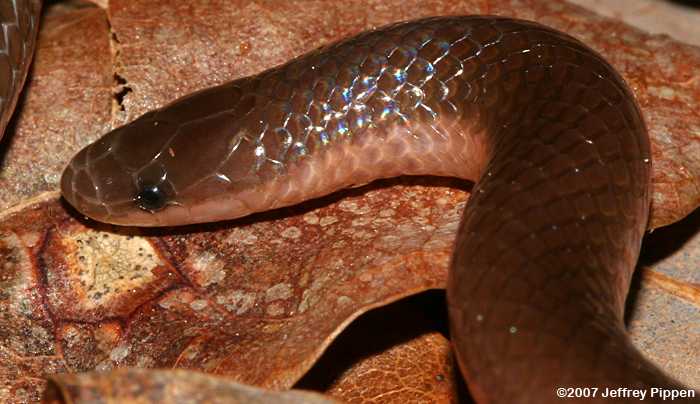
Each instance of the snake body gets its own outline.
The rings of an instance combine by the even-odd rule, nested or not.
[[[192,94],[114,130],[76,154],[62,176],[62,196],[80,212],[99,221],[122,225],[165,226],[224,220],[297,203],[347,187],[398,175],[443,175],[464,178],[475,183],[458,232],[447,288],[452,340],[459,366],[474,397],[480,402],[557,402],[556,387],[683,388],[646,359],[632,346],[623,326],[624,304],[649,213],[650,145],[639,108],[624,81],[601,56],[570,36],[535,23],[499,17],[469,16],[431,18],[388,26],[321,48],[273,69]],[[606,402],[600,393],[592,401]]]
[[[0,2],[0,134],[1,140],[16,104],[28,72],[35,46],[41,2],[40,0],[6,0]]]

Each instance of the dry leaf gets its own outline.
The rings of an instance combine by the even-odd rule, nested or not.
[[[112,228],[81,221],[53,193],[37,194],[56,189],[61,169],[76,150],[114,126],[190,91],[262,70],[335,39],[394,21],[438,14],[494,13],[534,19],[574,34],[602,52],[627,78],[643,107],[654,145],[654,227],[678,220],[700,205],[700,131],[696,124],[700,110],[700,81],[694,68],[700,64],[700,50],[657,36],[651,36],[560,2],[535,1],[408,1],[396,6],[397,1],[293,2],[202,0],[188,1],[112,0],[107,8],[75,8],[49,14],[44,17],[32,75],[15,123],[15,131],[5,137],[0,174],[0,263],[0,399],[20,401],[38,400],[48,375],[65,372],[107,371],[119,367],[181,367],[226,375],[241,382],[279,389],[291,387],[314,364],[323,351],[348,323],[365,311],[427,289],[443,287],[454,235],[469,185],[452,179],[418,178],[391,180],[344,192],[299,206],[235,221],[204,226],[151,231]],[[700,375],[666,365],[688,384],[700,386]],[[699,353],[691,349],[675,359],[680,363],[697,363]],[[697,329],[688,325],[685,344],[698,347]],[[698,309],[690,309],[685,320],[697,325]],[[642,306],[636,313],[662,308]],[[662,299],[676,299],[666,291]]]
[[[449,341],[446,337],[447,331],[447,314],[445,304],[445,295],[443,291],[432,291],[408,298],[365,314],[348,327],[333,343],[320,360],[296,386],[301,388],[322,391],[343,402],[352,403],[453,403],[468,397],[468,393],[455,366]]]
[[[288,404],[330,404],[337,403],[316,393],[296,391],[279,392],[269,391],[236,383],[227,378],[217,377],[196,372],[180,370],[161,370],[122,369],[107,373],[65,374],[53,377],[44,400],[50,403],[61,403],[68,402],[78,404],[101,403],[137,404],[160,403],[180,403],[203,404],[207,403],[228,404],[263,404],[267,403]]]

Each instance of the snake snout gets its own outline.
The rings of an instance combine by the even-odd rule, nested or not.
[[[80,213],[92,217],[108,217],[109,213],[105,205],[100,200],[98,194],[99,188],[88,172],[85,160],[87,153],[87,149],[83,149],[77,154],[63,172],[61,179],[61,193],[64,199]]]

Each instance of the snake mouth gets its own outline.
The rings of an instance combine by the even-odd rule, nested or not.
[[[135,197],[106,202],[100,196],[100,184],[95,183],[87,167],[79,165],[85,151],[81,151],[64,171],[61,180],[61,190],[62,196],[78,213],[96,221],[121,226],[157,227],[170,226],[203,222],[207,221],[206,214],[211,211],[226,205],[222,202],[211,205],[204,204],[201,208],[194,209],[174,201],[168,202],[166,206],[156,212],[145,210],[139,207]]]

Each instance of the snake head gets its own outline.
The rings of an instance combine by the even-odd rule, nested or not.
[[[255,156],[254,145],[241,140],[241,118],[251,109],[250,105],[242,107],[240,102],[225,102],[237,91],[229,84],[193,94],[163,108],[147,113],[131,123],[116,129],[81,150],[72,160],[63,173],[61,187],[64,198],[81,213],[95,220],[120,225],[156,226],[178,225],[235,218],[251,213],[243,203],[235,198],[236,192],[252,189],[260,179],[259,173],[252,175],[249,169]]]

